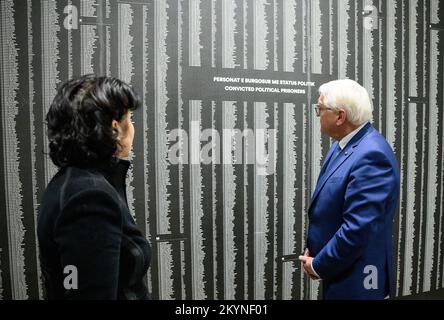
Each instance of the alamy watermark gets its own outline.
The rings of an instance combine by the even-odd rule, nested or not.
[[[367,274],[364,279],[363,285],[365,289],[369,290],[373,290],[378,289],[378,271],[376,266],[372,265],[366,265],[363,271],[364,274]]]
[[[368,4],[364,6],[364,8],[362,14],[364,18],[363,19],[363,26],[366,30],[370,30],[378,29],[379,20],[378,19],[378,9],[373,5]]]
[[[252,164],[256,165],[256,175],[269,175],[275,173],[276,167],[276,153],[277,133],[277,129],[245,129],[241,131],[240,129],[222,129],[222,136],[215,128],[208,128],[201,131],[199,121],[191,121],[189,133],[183,129],[175,129],[170,131],[167,136],[168,140],[171,144],[168,149],[167,153],[167,158],[170,164],[174,165],[181,164],[189,164],[193,165],[202,164],[221,164],[225,165],[248,164]]]
[[[69,30],[74,29],[78,29],[79,20],[78,15],[78,10],[76,6],[74,5],[66,5],[64,8],[64,12],[66,15],[63,24],[65,29]]]
[[[65,279],[64,277],[63,285],[66,290],[74,290],[78,289],[78,271],[76,266],[72,265],[68,265],[64,267],[63,273],[66,274]]]

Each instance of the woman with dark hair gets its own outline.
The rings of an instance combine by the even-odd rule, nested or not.
[[[146,281],[146,274],[149,267],[151,252],[149,243],[136,226],[127,204],[125,180],[130,163],[122,159],[129,155],[133,143],[134,129],[131,119],[131,112],[140,106],[140,100],[128,85],[115,78],[87,75],[66,82],[60,87],[46,117],[49,142],[49,154],[52,160],[60,169],[47,186],[39,209],[38,220],[38,236],[40,251],[40,259],[46,296],[49,299],[150,299]]]

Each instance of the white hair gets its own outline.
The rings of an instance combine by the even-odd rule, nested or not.
[[[354,125],[360,125],[367,121],[371,121],[373,109],[367,90],[355,81],[348,79],[344,79],[340,80],[335,80],[321,85],[318,93],[323,94],[324,98],[323,102],[327,106],[335,110],[340,109],[338,108],[344,109],[347,115],[347,119]]]

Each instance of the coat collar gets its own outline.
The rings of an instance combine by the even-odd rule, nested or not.
[[[128,170],[131,164],[130,161],[114,157],[110,163],[106,165],[101,166],[99,170],[110,183],[115,187],[120,187],[124,186]]]

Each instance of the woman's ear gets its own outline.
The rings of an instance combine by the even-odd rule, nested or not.
[[[119,124],[117,120],[112,120],[112,128],[114,129],[117,134],[116,140],[119,141],[120,139],[121,131],[120,133],[120,128]]]
[[[117,120],[112,120],[112,127],[118,131],[118,124]]]

